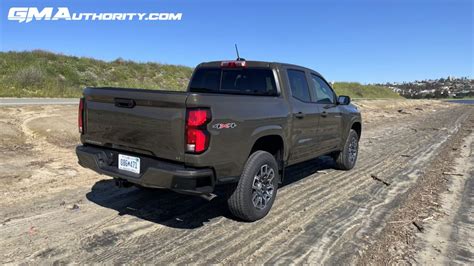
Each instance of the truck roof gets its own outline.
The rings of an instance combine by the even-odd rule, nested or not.
[[[318,72],[312,69],[298,65],[286,63],[278,62],[257,61],[253,61],[243,60],[241,61],[245,61],[247,67],[272,67],[281,66],[298,68],[307,70],[315,73],[320,76],[322,75]],[[221,67],[221,62],[238,61],[236,60],[221,60],[219,61],[212,61],[200,63],[196,68],[203,67]]]

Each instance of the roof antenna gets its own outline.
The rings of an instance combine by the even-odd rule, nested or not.
[[[237,45],[236,43],[235,46],[237,57],[237,61],[245,61],[245,59],[240,57]]]

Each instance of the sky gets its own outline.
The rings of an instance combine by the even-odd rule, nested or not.
[[[146,0],[61,0],[22,1],[2,0],[0,4],[0,51],[18,51],[40,49],[70,55],[91,57],[108,61],[120,58],[143,62],[155,62],[184,65],[193,67],[204,61],[235,59],[234,44],[238,44],[241,56],[249,60],[275,61],[301,65],[314,69],[331,81],[354,81],[365,83],[400,82],[453,76],[474,78],[473,39],[473,0],[386,0],[365,0],[357,1],[341,0],[307,1],[299,0],[287,1],[277,0],[273,1]],[[71,13],[88,12],[155,12],[183,13],[182,21],[34,21],[27,23],[7,20],[10,7],[68,7]]]

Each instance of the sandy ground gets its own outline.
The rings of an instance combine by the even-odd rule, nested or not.
[[[415,260],[423,264],[431,264],[435,262],[446,264],[465,264],[474,265],[474,133],[472,132],[465,139],[458,157],[455,160],[453,171],[444,173],[449,177],[448,189],[440,196],[441,206],[440,211],[446,214],[441,217],[434,222],[428,225],[427,232],[421,236],[417,244],[421,248]]]
[[[124,262],[175,263],[197,262],[204,263],[323,263],[433,262],[433,254],[443,257],[434,257],[435,262],[472,262],[472,186],[472,131],[474,110],[472,106],[429,101],[366,100],[357,102],[363,113],[364,122],[359,161],[352,171],[337,171],[332,169],[333,162],[325,156],[287,169],[287,179],[281,188],[272,210],[266,218],[254,223],[244,223],[233,220],[227,210],[223,199],[219,197],[211,201],[166,191],[142,191],[136,188],[117,188],[110,178],[79,167],[74,152],[74,146],[78,144],[76,106],[54,106],[4,107],[0,108],[0,247],[0,263],[61,263]],[[405,248],[394,249],[394,245],[405,236],[397,231],[387,231],[395,225],[410,232],[411,240],[404,244]],[[422,196],[427,181],[431,182],[431,201],[439,199],[438,207],[425,206]],[[413,224],[413,220],[424,227],[421,234]],[[385,181],[388,185],[373,179],[372,174]],[[441,171],[448,171],[457,175],[444,175]],[[409,220],[397,224],[400,218]],[[449,165],[445,170],[442,161]],[[424,216],[416,216],[413,211]]]

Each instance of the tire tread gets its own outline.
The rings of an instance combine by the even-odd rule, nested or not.
[[[335,168],[341,170],[349,170],[353,168],[355,164],[351,164],[348,160],[347,156],[349,147],[350,140],[353,135],[355,135],[359,137],[357,133],[354,129],[350,129],[347,139],[345,141],[343,150],[338,153],[335,157]]]
[[[253,182],[253,171],[255,166],[260,164],[260,161],[269,160],[273,160],[274,165],[277,165],[274,157],[269,153],[265,151],[258,150],[250,155],[246,163],[242,172],[241,177],[235,189],[228,199],[228,206],[231,213],[235,216],[243,220],[248,221],[254,221],[259,219],[263,217],[256,217],[251,209],[249,209],[254,207],[249,205],[245,199],[245,193],[247,193],[248,186],[247,186],[246,182]],[[275,178],[279,178],[277,170],[275,173],[276,174]],[[276,193],[277,187],[275,187],[275,196],[276,198]]]

